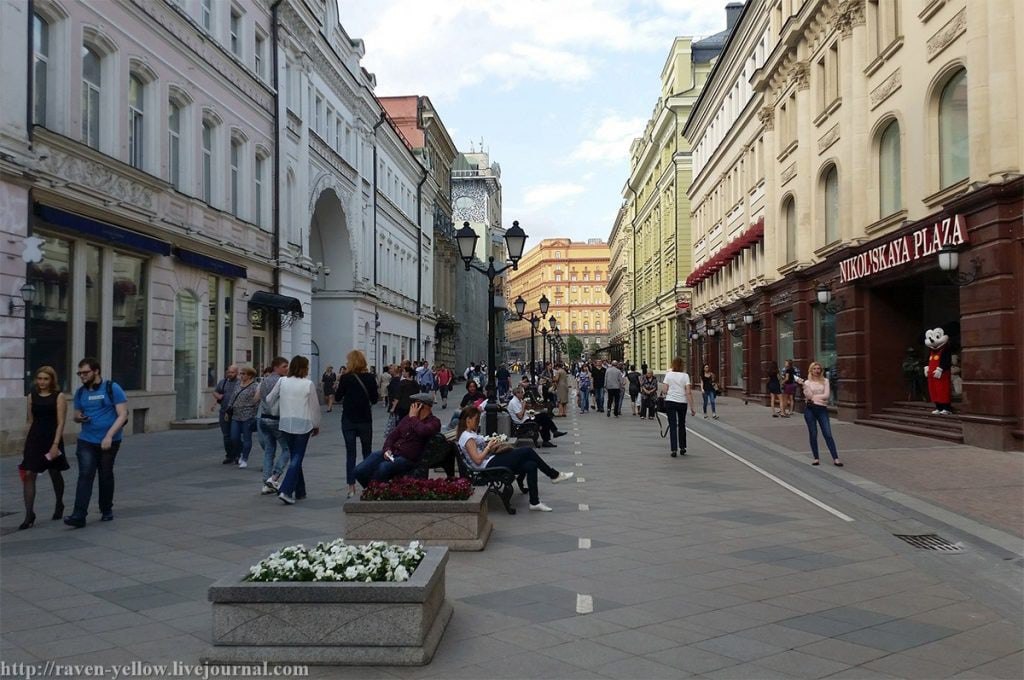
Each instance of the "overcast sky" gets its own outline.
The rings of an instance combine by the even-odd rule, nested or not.
[[[481,142],[502,171],[504,225],[517,219],[530,237],[527,248],[544,238],[607,239],[622,198],[621,192],[628,175],[628,151],[631,140],[641,134],[659,96],[661,70],[675,35],[707,36],[725,29],[725,0],[339,0],[341,22],[350,36],[366,41],[365,67],[377,76],[377,95],[427,95],[431,99],[460,151],[479,150]]]

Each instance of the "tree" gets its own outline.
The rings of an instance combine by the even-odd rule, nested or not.
[[[570,335],[568,338],[566,343],[567,351],[570,361],[575,361],[579,359],[583,352],[583,342],[575,335]]]

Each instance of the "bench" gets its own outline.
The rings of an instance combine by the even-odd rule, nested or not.
[[[525,475],[517,475],[511,468],[491,466],[483,470],[477,470],[471,467],[454,442],[454,435],[452,435],[452,445],[455,449],[455,462],[457,463],[460,477],[467,478],[474,487],[486,487],[485,494],[492,493],[500,499],[508,514],[516,515],[516,508],[512,507],[511,502],[514,492],[513,482],[517,482],[521,491],[527,492],[523,482]]]
[[[538,424],[531,419],[521,424],[517,424],[513,421],[510,421],[511,429],[511,437],[514,439],[530,439],[535,447],[539,446],[540,433]]]
[[[430,470],[443,470],[449,479],[455,477],[455,461],[458,456],[457,447],[455,443],[455,431],[447,433],[440,433],[431,438],[417,467],[406,476],[424,479],[428,478]]]

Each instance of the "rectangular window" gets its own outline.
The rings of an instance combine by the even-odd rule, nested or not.
[[[230,47],[233,54],[238,57],[242,57],[241,30],[241,15],[232,8],[230,15]]]
[[[314,117],[314,129],[318,135],[323,136],[323,131],[322,127],[323,121],[323,106],[324,102],[322,97],[318,93],[315,98]]]
[[[826,81],[827,85],[826,99],[828,104],[834,101],[839,97],[839,76],[840,72],[839,67],[839,44],[838,41],[832,44],[828,51],[826,63],[828,68]]]
[[[142,169],[144,159],[144,87],[141,81],[135,76],[130,76],[129,83],[128,99],[129,105],[129,122],[128,126],[129,140],[129,162],[133,167]]]
[[[264,172],[266,159],[258,156],[255,158],[254,177],[254,209],[253,207],[254,222],[261,227],[264,225],[263,214],[263,200]]]
[[[204,29],[208,32],[212,32],[212,0],[201,0],[201,22]]]
[[[143,259],[114,251],[112,259],[113,277],[112,350],[110,376],[126,390],[144,390],[145,360],[145,346],[146,297]]]
[[[70,363],[71,331],[69,322],[71,310],[71,294],[75,273],[72,268],[72,245],[70,241],[40,233],[33,234],[46,240],[40,250],[44,254],[41,262],[29,265],[26,279],[36,287],[36,294],[32,304],[27,306],[25,315],[26,391],[34,385],[34,376],[30,372],[41,366],[50,365],[55,369],[65,391],[73,391],[75,383],[69,370]],[[94,289],[96,280],[91,280]]]
[[[82,52],[82,118],[81,122],[82,130],[82,142],[95,149],[99,148],[100,91],[102,84],[101,61],[99,55],[91,48],[83,45]]]
[[[204,122],[202,130],[203,164],[203,195],[204,201],[208,204],[212,204],[212,186],[213,188],[212,177],[213,131],[212,127],[208,122]]]
[[[254,40],[254,70],[257,76],[264,80],[266,79],[265,68],[266,54],[265,56],[266,38],[261,33],[257,31]]]
[[[34,41],[33,94],[34,100],[33,119],[36,124],[46,125],[47,94],[47,80],[49,53],[49,24],[37,14],[33,15],[33,37]],[[60,372],[58,376],[64,376]]]
[[[323,136],[325,142],[330,146],[333,144],[333,140],[330,139],[330,135],[332,131],[334,118],[334,112],[332,107],[328,104],[326,111],[325,124]]]
[[[180,138],[181,128],[181,108],[174,103],[170,101],[168,119],[168,179],[176,189],[181,190]]]
[[[240,186],[239,181],[240,165],[241,143],[232,139],[230,154],[230,174],[231,196],[231,211],[236,217],[240,217]]]

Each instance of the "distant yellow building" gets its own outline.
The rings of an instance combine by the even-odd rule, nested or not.
[[[543,240],[523,256],[519,263],[518,271],[511,272],[507,286],[509,308],[519,295],[527,302],[527,316],[532,311],[539,315],[538,305],[541,297],[546,296],[550,303],[548,318],[555,316],[563,339],[567,341],[570,335],[575,335],[581,340],[586,351],[594,347],[606,347],[609,335],[609,299],[605,289],[608,279],[609,251],[608,244],[601,239],[592,239],[584,243],[558,238]],[[530,360],[530,326],[528,322],[512,320],[507,325],[508,356],[513,359]],[[534,341],[534,351],[537,361],[543,357],[542,336],[537,334]],[[549,328],[548,319],[544,325]]]
[[[623,189],[623,203],[612,230],[610,247],[615,256],[615,269],[607,290],[614,301],[614,336],[624,357],[638,365],[647,364],[657,372],[666,370],[673,357],[686,355],[688,339],[686,321],[690,300],[685,280],[692,268],[692,245],[688,191],[692,176],[692,161],[690,147],[682,132],[690,113],[742,7],[738,2],[726,6],[727,30],[696,42],[688,37],[678,37],[674,41],[662,71],[660,95],[642,136],[635,139],[631,145],[630,174]]]

